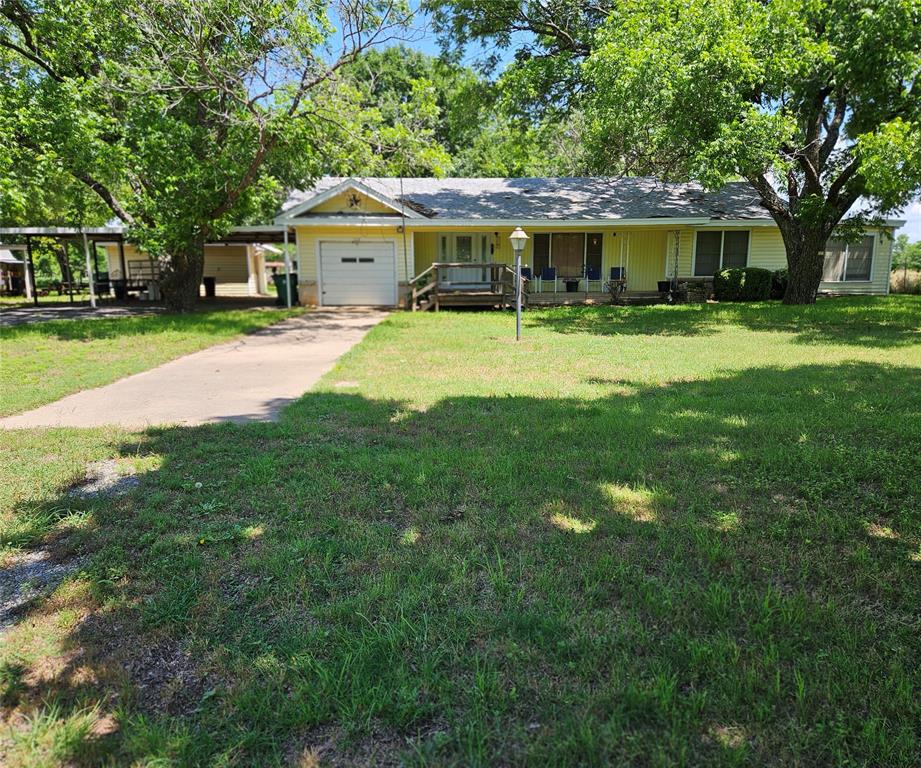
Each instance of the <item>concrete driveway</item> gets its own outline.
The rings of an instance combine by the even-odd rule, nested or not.
[[[102,387],[73,394],[58,401],[27,412],[0,419],[0,428],[69,427],[89,427],[116,425],[131,429],[170,424],[192,425],[227,421],[238,422],[274,420],[281,409],[304,393],[374,326],[388,314],[384,311],[358,308],[317,310],[279,323],[236,340],[197,352]]]

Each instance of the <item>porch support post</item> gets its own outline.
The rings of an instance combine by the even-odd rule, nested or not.
[[[291,261],[288,248],[289,242],[289,236],[288,225],[285,223],[284,236],[284,257],[286,280],[286,286],[285,290],[286,294],[286,305],[289,310],[292,306],[291,291],[290,279],[291,281]]]
[[[252,244],[247,244],[246,247],[247,284],[247,292],[250,296],[255,295],[256,291],[255,280],[255,271],[253,262],[255,257],[254,248]]]
[[[123,234],[118,241],[118,246],[122,280],[124,280],[127,286],[128,277],[124,245]]]
[[[26,257],[24,260],[24,279],[26,295],[26,299],[32,299],[34,304],[37,305],[38,301],[37,289],[35,283],[35,277],[33,260],[31,243],[31,239],[27,234],[26,239]]]
[[[96,309],[96,301],[94,281],[95,277],[91,258],[89,242],[85,230],[83,233],[83,241],[89,290],[90,302],[92,308]]]

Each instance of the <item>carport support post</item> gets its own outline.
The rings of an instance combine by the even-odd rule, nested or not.
[[[27,234],[26,241],[27,257],[24,264],[26,283],[27,298],[32,298],[34,305],[38,306],[38,296],[37,287],[35,281],[35,273],[32,252],[31,238]]]
[[[83,232],[83,241],[86,264],[86,268],[88,283],[91,307],[95,309],[96,307],[96,302],[94,280],[93,265],[91,259],[89,243],[86,232]]]
[[[286,301],[286,305],[289,310],[292,306],[291,289],[290,281],[291,279],[291,261],[288,248],[289,242],[289,235],[288,226],[285,224],[284,235],[284,254],[286,281],[285,280]]]

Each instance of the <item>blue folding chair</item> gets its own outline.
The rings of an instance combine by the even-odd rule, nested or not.
[[[601,268],[594,266],[586,266],[585,274],[586,290],[588,293],[591,289],[590,287],[592,282],[598,282],[599,290],[603,290]]]
[[[553,292],[557,293],[557,269],[551,266],[542,268],[539,280],[538,290],[542,292],[543,290],[543,285],[544,281],[552,281],[553,285]]]

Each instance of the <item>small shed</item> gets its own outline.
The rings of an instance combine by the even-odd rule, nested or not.
[[[9,249],[0,249],[0,294],[9,295],[18,295],[22,294],[25,288],[24,269],[24,260],[17,258]]]

